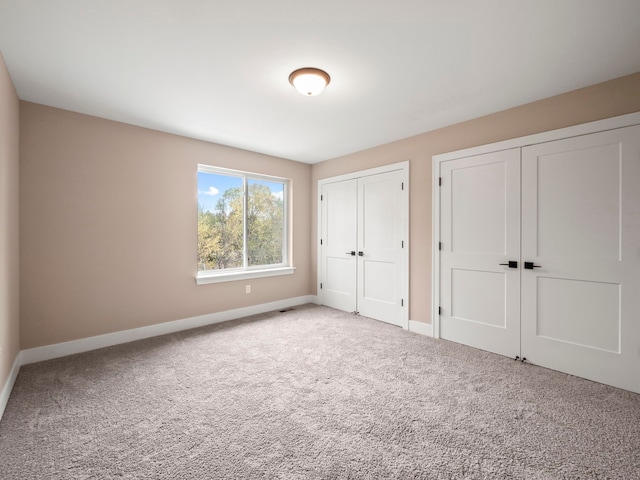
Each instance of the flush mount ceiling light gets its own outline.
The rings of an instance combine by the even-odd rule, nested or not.
[[[322,92],[326,86],[330,83],[330,76],[325,71],[315,68],[300,68],[291,73],[289,77],[289,82],[302,94],[306,96],[315,96]]]

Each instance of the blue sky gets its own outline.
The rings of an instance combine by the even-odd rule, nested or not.
[[[198,203],[206,211],[214,211],[217,203],[219,199],[227,189],[237,187],[242,187],[242,178],[228,175],[223,175],[204,172],[198,172]],[[249,183],[255,183],[265,185],[269,187],[274,195],[279,198],[283,198],[283,184],[281,183],[249,179]]]

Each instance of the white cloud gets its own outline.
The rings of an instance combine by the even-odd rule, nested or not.
[[[218,194],[219,192],[220,191],[216,188],[212,186],[210,186],[208,190],[204,191],[200,191],[197,193],[204,195],[214,196]]]
[[[284,192],[282,191],[278,191],[280,192],[272,192],[272,195],[279,199],[279,200],[283,200],[283,196]]]

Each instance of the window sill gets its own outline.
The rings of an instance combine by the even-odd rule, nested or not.
[[[226,282],[258,278],[293,274],[296,268],[294,267],[281,267],[279,268],[275,268],[259,270],[250,270],[219,273],[212,274],[210,273],[199,273],[196,278],[197,285]]]

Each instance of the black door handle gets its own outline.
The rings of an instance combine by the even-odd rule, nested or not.
[[[353,256],[357,255],[356,254],[356,252],[354,251],[349,251],[351,252],[346,252],[346,254]]]
[[[541,268],[543,266],[537,265],[536,265],[532,262],[524,262],[524,268],[527,269]]]
[[[498,264],[503,266],[507,266],[510,268],[518,268],[518,262],[516,261],[508,261],[508,263],[504,263]]]
[[[361,251],[359,251],[358,254],[360,256],[364,256],[364,253]]]

